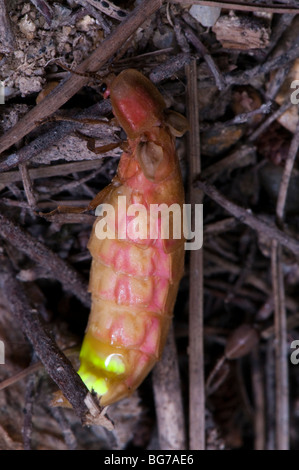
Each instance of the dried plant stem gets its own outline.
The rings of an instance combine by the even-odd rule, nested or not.
[[[203,344],[203,264],[202,249],[191,251],[190,258],[189,325],[189,446],[191,450],[205,450],[205,396],[204,373]],[[194,60],[186,67],[187,81],[188,103],[188,116],[190,128],[189,137],[189,149],[190,201],[192,205],[202,203],[203,193],[192,185],[195,176],[199,175],[201,170],[200,159],[200,152],[198,112],[198,90],[196,61]]]
[[[230,154],[219,161],[210,165],[202,171],[201,176],[204,179],[209,179],[210,182],[213,182],[221,173],[237,166],[240,167],[248,162],[248,157],[252,156],[254,157],[256,150],[253,145],[241,145]]]
[[[287,336],[287,325],[285,295],[281,245],[275,240],[273,240],[271,254],[272,280],[274,297],[275,325],[276,378],[276,444],[278,450],[289,450],[289,396],[288,373]],[[276,213],[277,221],[279,225],[283,224],[285,206],[289,184],[294,163],[296,157],[298,152],[299,142],[299,122],[291,143],[281,181],[278,196],[276,208]]]
[[[258,76],[268,73],[279,68],[284,67],[295,59],[299,56],[299,45],[297,40],[288,51],[278,56],[268,60],[261,64],[255,66],[247,70],[225,75],[224,77],[227,85],[229,86],[234,85],[239,85],[250,84],[251,81]]]
[[[39,241],[35,239],[21,227],[15,224],[4,216],[5,215],[0,214],[0,236],[4,238],[16,248],[25,253],[32,259],[43,266],[47,272],[51,273],[52,276],[59,281],[66,290],[73,293],[82,303],[88,307],[90,306],[90,297],[87,291],[87,287],[85,283],[74,269],[65,262],[56,254]]]
[[[224,219],[213,223],[207,224],[204,228],[204,237],[205,239],[211,236],[215,236],[219,234],[224,233],[232,229],[237,225],[237,221],[234,217],[230,217],[228,218],[224,218]]]
[[[220,91],[225,89],[225,82],[217,65],[202,42],[201,42],[199,38],[195,33],[189,26],[182,22],[182,24],[186,38],[190,41],[204,59],[208,66],[215,79],[216,85]]]
[[[37,137],[28,144],[7,156],[7,157],[0,162],[0,172],[4,172],[13,168],[20,164],[28,161],[39,154],[41,152],[55,144],[55,145],[66,136],[78,129],[82,128],[82,120],[80,125],[79,119],[83,120],[88,117],[95,117],[99,118],[111,111],[111,107],[108,101],[103,101],[89,107],[81,113],[76,114],[72,117],[77,120],[51,123],[47,125],[47,129],[41,135]]]
[[[83,7],[88,11],[90,15],[94,17],[99,25],[101,25],[101,26],[107,36],[111,31],[110,23],[111,22],[107,21],[106,17],[104,18],[100,11],[93,7],[88,1],[89,0],[75,0],[77,4],[81,5]]]
[[[251,134],[248,139],[248,142],[253,142],[262,134],[263,134],[270,125],[289,109],[293,106],[291,102],[289,96],[284,103],[275,111]]]
[[[30,177],[29,175],[29,171],[26,163],[23,163],[19,165],[19,167],[20,173],[23,181],[23,185],[26,196],[30,208],[34,209],[36,207],[36,203],[37,203],[32,182]]]
[[[61,389],[76,411],[82,420],[88,411],[83,401],[88,393],[88,391],[85,386],[67,358],[61,353],[54,340],[48,336],[37,311],[32,309],[23,290],[21,283],[16,280],[16,277],[8,261],[2,257],[2,262],[1,283],[3,290],[6,294],[9,305],[11,310],[22,329],[34,347],[36,352],[43,363],[47,371]]]
[[[2,390],[22,380],[32,374],[39,371],[39,370],[43,369],[43,363],[39,361],[37,361],[14,375],[0,382],[0,390]],[[72,347],[74,348],[69,348],[65,350],[63,350],[64,355],[69,358],[73,355],[79,355],[79,348],[77,347]]]
[[[222,207],[237,218],[241,222],[249,226],[254,230],[267,236],[269,240],[274,239],[294,253],[295,255],[299,255],[299,241],[286,234],[274,225],[269,224],[253,214],[251,210],[243,208],[234,203],[229,200],[212,185],[206,181],[201,181],[199,180],[194,182],[195,186],[203,190],[205,193]]]
[[[33,180],[40,178],[49,178],[55,176],[62,176],[72,174],[70,173],[83,172],[93,170],[98,167],[102,163],[102,159],[97,158],[94,160],[85,160],[76,162],[72,162],[63,164],[42,166],[37,168],[31,168],[28,170],[29,178]],[[17,182],[22,180],[21,175],[19,171],[11,171],[0,174],[0,184],[8,184]]]
[[[5,294],[11,311],[22,330],[31,343],[37,355],[42,362],[46,371],[58,386],[71,405],[83,424],[93,424],[105,426],[109,430],[113,430],[113,424],[105,414],[105,410],[100,407],[97,401],[88,390],[78,374],[77,374],[68,358],[61,352],[54,339],[49,334],[37,310],[33,309],[26,295],[22,285],[16,278],[16,274],[13,269],[9,260],[3,254],[0,259],[2,269],[0,276],[0,286]]]
[[[291,175],[293,168],[295,159],[297,155],[299,146],[299,122],[293,138],[292,139],[286,162],[282,176],[278,197],[276,211],[277,218],[279,223],[281,224],[283,223],[284,211],[287,195]]]
[[[66,102],[90,80],[88,77],[75,74],[71,74],[62,82],[36,106],[23,117],[16,125],[0,138],[0,153],[1,153],[26,135],[36,127],[36,122],[44,119],[54,112]],[[100,45],[75,71],[82,73],[87,71],[94,72],[98,71],[106,62],[124,43],[148,17],[160,8],[162,4],[162,0],[144,0],[141,4],[132,11],[128,16]]]
[[[53,18],[53,11],[49,4],[45,1],[47,0],[31,0],[31,3],[36,7],[39,12],[46,20],[49,25],[51,25],[51,22]]]
[[[288,450],[289,446],[289,435],[288,380],[288,369],[287,340],[286,313],[284,284],[281,246],[276,240],[272,240],[271,261],[272,281],[274,300],[275,343],[276,390],[276,446],[277,450]]]
[[[184,415],[180,381],[178,360],[175,342],[173,326],[171,326],[170,330],[161,361],[158,362],[153,371],[153,386],[154,390],[160,448],[162,450],[182,450],[186,449],[186,441]]]

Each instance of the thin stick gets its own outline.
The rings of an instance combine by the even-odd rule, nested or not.
[[[173,326],[171,326],[166,344],[163,353],[161,361],[158,362],[153,371],[153,384],[158,427],[160,450],[182,450],[186,449],[186,441],[184,417],[179,371],[178,360],[174,336]]]
[[[42,362],[38,362],[31,365],[27,368],[8,378],[0,382],[0,390],[2,390],[14,384],[31,374],[37,371],[41,368],[42,368]]]
[[[288,51],[261,64],[255,66],[247,70],[239,72],[224,75],[224,78],[228,86],[233,85],[238,85],[249,84],[255,78],[260,75],[268,73],[271,71],[285,66],[291,62],[298,57],[299,53],[299,44],[297,40]]]
[[[39,12],[46,20],[50,26],[54,15],[53,14],[53,10],[45,0],[31,0],[31,1],[35,7],[36,7]]]
[[[0,138],[0,153],[1,153],[26,135],[36,127],[36,123],[44,119],[51,114],[64,104],[91,79],[74,74],[70,74],[70,76],[64,80],[48,95],[36,106],[30,111],[11,129],[6,134]],[[146,19],[161,7],[163,0],[144,0],[141,4],[132,11],[128,16],[111,34],[107,39],[103,41],[97,49],[83,62],[79,66],[75,71],[82,72],[89,71],[94,72],[98,71],[107,61],[124,43]]]
[[[191,251],[190,260],[190,280],[189,303],[189,446],[191,450],[205,450],[205,396],[204,373],[203,346],[203,264],[202,249]],[[190,194],[190,200],[193,208],[196,203],[202,203],[203,193],[192,185],[195,176],[199,174],[201,170],[200,157],[198,99],[197,95],[198,91],[196,62],[194,59],[186,68],[188,99],[188,116],[190,128],[189,136]]]
[[[230,201],[212,185],[205,181],[198,180],[193,184],[197,187],[201,189],[210,197],[222,207],[236,217],[240,222],[249,226],[254,230],[267,236],[269,240],[274,239],[294,253],[295,255],[299,255],[299,241],[286,234],[274,225],[269,224],[253,214],[251,210],[245,209]]]
[[[16,273],[13,269],[9,260],[3,254],[0,259],[2,269],[0,276],[0,286],[6,296],[11,311],[22,330],[31,343],[37,355],[44,365],[46,371],[58,386],[81,420],[83,424],[90,424],[101,425],[105,427],[109,430],[113,430],[113,424],[105,414],[105,409],[99,406],[97,399],[92,396],[79,376],[74,369],[71,363],[60,350],[55,341],[49,334],[40,316],[36,310],[32,308],[21,283],[16,278]]]
[[[31,179],[29,175],[29,171],[26,163],[23,163],[19,165],[20,173],[22,178],[24,190],[27,198],[28,204],[31,209],[35,208],[37,203],[36,198],[34,192],[33,185]]]
[[[39,241],[34,238],[21,227],[17,225],[7,218],[2,214],[0,214],[0,236],[4,238],[16,248],[25,253],[32,259],[43,266],[53,277],[53,278],[58,280],[66,290],[72,292],[85,306],[90,307],[90,297],[87,291],[87,287],[85,283],[74,269],[65,262],[56,254]]]
[[[289,395],[288,372],[287,339],[287,324],[284,283],[284,279],[282,263],[282,251],[281,246],[275,239],[272,243],[271,257],[272,279],[274,298],[275,343],[276,363],[276,444],[278,450],[289,450],[289,432]],[[280,185],[276,208],[276,215],[279,226],[283,224],[284,213],[288,189],[292,171],[299,146],[299,122],[298,124],[290,146]]]
[[[217,65],[212,57],[204,45],[199,38],[194,32],[187,24],[182,22],[184,30],[184,33],[186,37],[193,45],[204,59],[208,66],[215,79],[216,85],[219,90],[225,89],[226,84],[224,79]]]
[[[77,4],[78,4],[85,8],[88,13],[96,19],[97,23],[101,26],[105,33],[105,35],[110,34],[111,31],[110,22],[107,21],[100,12],[100,11],[93,7],[88,1],[89,0],[75,0]]]
[[[20,282],[18,282],[9,262],[2,256],[1,286],[7,298],[10,309],[15,316],[20,326],[34,347],[36,352],[43,363],[47,371],[61,389],[74,408],[82,420],[87,413],[87,409],[84,400],[88,392],[85,386],[67,358],[61,352],[52,338],[49,337],[37,312],[31,308]]]
[[[237,223],[236,219],[234,217],[230,217],[219,221],[205,225],[204,230],[204,237],[205,241],[210,236],[214,237],[222,233],[224,233],[236,227]]]
[[[267,128],[285,112],[292,106],[293,106],[291,102],[289,96],[284,103],[275,111],[269,116],[267,118],[249,137],[248,140],[250,142],[254,142],[259,136],[265,132]]]
[[[209,166],[202,171],[201,176],[204,179],[208,178],[211,182],[217,178],[221,172],[228,171],[232,169],[241,167],[249,165],[255,158],[255,154],[256,150],[253,145],[241,145],[230,154],[219,161]]]
[[[275,340],[275,352],[276,384],[276,445],[277,450],[289,450],[289,407],[288,403],[289,399],[288,388],[288,362],[286,315],[284,284],[284,280],[282,264],[282,257],[281,246],[276,240],[272,240],[271,261],[272,285],[273,286],[274,304]]]
[[[63,121],[65,122],[52,123],[42,135],[33,140],[27,145],[9,155],[3,160],[0,163],[0,173],[15,167],[21,163],[28,161],[49,147],[55,144],[55,145],[67,135],[80,128],[82,128],[82,124],[77,122]],[[109,101],[103,101],[89,107],[84,111],[75,115],[74,118],[79,119],[94,116],[98,118],[112,110]]]
[[[93,160],[85,160],[81,161],[55,165],[49,165],[41,167],[35,168],[30,168],[28,171],[30,179],[49,178],[51,177],[68,175],[72,173],[83,172],[93,170],[99,166],[102,162],[102,159],[97,158]],[[22,180],[22,178],[19,171],[11,171],[0,174],[0,184],[7,184],[14,183]]]
[[[284,211],[287,195],[290,180],[296,156],[297,156],[299,144],[299,121],[297,127],[290,146],[281,181],[279,191],[277,202],[276,213],[279,223],[283,223]]]
[[[181,69],[191,61],[191,54],[182,52],[174,56],[170,56],[169,60],[168,60],[163,63],[161,63],[156,67],[152,69],[149,75],[150,80],[154,83],[157,84],[163,80],[171,77],[177,73]]]

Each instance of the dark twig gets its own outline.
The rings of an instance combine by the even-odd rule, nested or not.
[[[43,178],[49,178],[55,176],[61,176],[68,175],[72,173],[90,171],[101,164],[101,159],[97,158],[93,160],[85,160],[76,162],[72,162],[63,164],[43,166],[36,168],[31,168],[28,170],[29,176],[32,180]],[[19,171],[11,171],[0,174],[0,184],[7,185],[11,183],[16,183],[22,179]]]
[[[279,224],[283,224],[284,213],[287,195],[291,175],[296,157],[298,152],[299,144],[299,122],[298,122],[296,130],[291,143],[287,158],[282,176],[277,202],[276,214],[278,219]]]
[[[98,24],[101,25],[102,28],[106,35],[111,33],[111,26],[109,21],[107,21],[106,17],[105,19],[99,10],[95,8],[92,4],[87,1],[89,0],[76,0],[76,4],[77,3],[83,7],[96,19]]]
[[[23,163],[19,165],[19,167],[20,173],[22,178],[24,190],[26,195],[29,206],[32,209],[36,208],[36,203],[37,203],[34,191],[32,182],[30,178],[28,168],[26,163]]]
[[[235,168],[239,168],[250,164],[255,161],[256,157],[256,148],[252,145],[242,145],[233,150],[233,152],[219,161],[209,166],[202,171],[201,176],[204,179],[208,178],[210,182],[213,182],[221,173],[226,171],[230,171]]]
[[[281,39],[281,37],[285,32],[286,31],[290,29],[290,26],[294,18],[294,15],[292,14],[285,13],[280,16],[277,21],[276,24],[273,24],[271,34],[271,40],[269,45],[266,49],[267,55],[269,56],[279,43]]]
[[[204,375],[203,342],[203,256],[202,249],[197,250],[192,250],[190,258],[190,278],[189,301],[189,445],[191,450],[205,450],[205,396]],[[198,203],[202,203],[203,194],[199,189],[191,185],[195,176],[201,172],[200,152],[198,110],[198,98],[197,71],[196,62],[194,59],[186,69],[188,97],[188,118],[190,125],[189,139],[190,191],[190,201],[193,207]]]
[[[152,69],[149,77],[152,82],[156,84],[160,83],[161,81],[166,79],[172,76],[189,63],[192,59],[191,54],[187,53],[180,53],[168,59],[169,60],[155,68]]]
[[[282,261],[282,252],[280,244],[275,239],[272,243],[271,259],[275,314],[276,360],[276,442],[278,450],[289,450],[289,437],[290,433],[289,426],[289,396],[288,373],[287,338],[287,324],[285,296],[283,266]],[[280,185],[276,207],[276,215],[278,224],[282,227],[288,189],[292,171],[299,146],[299,122],[298,124],[290,146]]]
[[[201,42],[199,38],[189,26],[185,22],[183,28],[186,37],[193,45],[206,62],[209,68],[215,79],[216,85],[220,91],[221,90],[225,89],[226,84],[224,79],[217,65],[202,42]]]
[[[31,2],[37,9],[46,20],[49,25],[51,24],[53,16],[53,12],[51,8],[48,3],[44,0],[30,0]]]
[[[212,185],[205,181],[199,181],[195,181],[194,185],[201,189],[210,197],[222,207],[237,218],[240,222],[245,224],[260,233],[268,237],[269,240],[274,239],[294,253],[297,257],[299,254],[299,241],[298,241],[277,228],[274,224],[272,225],[258,217],[254,215],[250,209],[245,209],[230,201],[223,195]]]
[[[266,114],[270,113],[272,105],[273,105],[272,101],[267,101],[269,102],[264,103],[258,108],[252,111],[246,113],[242,113],[237,115],[233,118],[225,123],[227,124],[225,125],[230,125],[246,123],[253,117],[257,115]]]
[[[186,449],[186,443],[185,428],[181,387],[179,372],[178,359],[175,342],[173,326],[171,326],[161,361],[157,363],[153,371],[153,383],[155,398],[155,403],[157,416],[160,450],[182,450]]]
[[[275,27],[274,25],[272,31],[271,39],[272,47],[270,52],[268,49],[268,58],[272,59],[284,53],[287,53],[290,48],[297,42],[298,36],[297,32],[299,24],[299,19],[298,15],[293,15],[285,14],[280,17]]]
[[[183,52],[186,53],[190,53],[190,46],[188,42],[186,36],[185,38],[182,22],[175,18],[174,19],[174,23],[175,23],[174,27],[174,31],[178,44]]]
[[[90,297],[87,291],[87,287],[85,283],[74,269],[65,262],[56,254],[39,241],[35,239],[21,227],[15,224],[4,216],[5,215],[0,214],[0,236],[4,238],[16,248],[25,253],[32,259],[43,266],[52,276],[53,278],[58,280],[66,290],[73,293],[82,303],[88,307],[90,306]]]
[[[252,267],[256,253],[256,246],[253,242],[250,245],[248,254],[244,260],[243,263],[240,273],[236,281],[229,292],[228,292],[227,296],[225,300],[226,303],[230,303],[234,297],[238,294],[238,292],[245,282],[246,281]]]
[[[78,122],[63,121],[65,122],[51,123],[49,126],[41,135],[20,149],[6,157],[0,164],[0,172],[6,171],[15,167],[20,164],[28,161],[39,154],[42,151],[50,147],[51,145],[56,144],[62,139],[79,128],[82,128],[82,124]],[[84,112],[76,114],[73,118],[78,119],[95,116],[99,118],[104,114],[108,113],[111,109],[111,107],[107,100],[92,106],[86,109]]]
[[[289,425],[288,382],[288,368],[286,314],[283,267],[282,262],[282,254],[281,245],[273,239],[271,253],[271,267],[274,304],[275,340],[275,349],[276,389],[276,445],[277,450],[289,450]]]
[[[47,372],[61,390],[64,395],[71,404],[83,423],[87,422],[92,415],[95,418],[100,416],[100,408],[91,396],[89,392],[69,361],[60,350],[52,337],[48,333],[37,311],[32,309],[24,292],[22,284],[16,278],[16,274],[13,270],[9,261],[2,255],[1,263],[2,269],[0,277],[1,287],[5,293],[10,309],[20,326],[22,330],[33,346],[36,353],[44,365]],[[107,425],[111,427],[111,423],[106,417]]]
[[[254,142],[259,136],[265,132],[267,128],[285,112],[292,106],[292,104],[289,97],[288,97],[284,103],[275,111],[251,134],[248,139],[249,142]]]
[[[226,81],[227,85],[241,85],[250,83],[253,79],[260,75],[268,73],[273,70],[283,67],[295,59],[299,56],[299,49],[298,44],[294,44],[292,48],[286,52],[274,58],[252,68],[251,69],[235,73],[236,74],[229,74],[224,77]]]
[[[4,390],[5,388],[9,387],[14,384],[35,373],[41,370],[43,370],[43,364],[41,361],[37,361],[32,364],[31,365],[12,376],[0,382],[0,390]],[[79,356],[79,348],[77,347],[73,347],[67,349],[63,351],[63,352],[67,358],[71,357],[75,355]]]

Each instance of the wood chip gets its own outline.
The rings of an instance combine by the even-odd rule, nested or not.
[[[270,37],[270,30],[259,18],[247,16],[237,16],[232,14],[230,15],[221,16],[212,29],[216,36],[218,41],[220,41],[223,47],[228,49],[247,50],[251,49],[264,48],[268,46]]]

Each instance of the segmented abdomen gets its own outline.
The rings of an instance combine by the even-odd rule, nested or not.
[[[178,244],[173,252],[167,254],[164,249],[164,242],[160,238],[139,243],[129,239],[99,239],[95,232],[96,221],[88,246],[92,256],[92,263],[89,288],[92,295],[92,306],[87,329],[80,355],[81,365],[78,373],[87,386],[102,396],[100,405],[108,405],[126,396],[136,389],[144,379],[160,356],[166,339],[171,320],[179,282],[183,272],[184,252],[183,242]],[[108,198],[109,202],[115,204],[117,195],[124,194],[128,195],[128,186],[114,187]],[[129,201],[134,200],[130,190]]]

